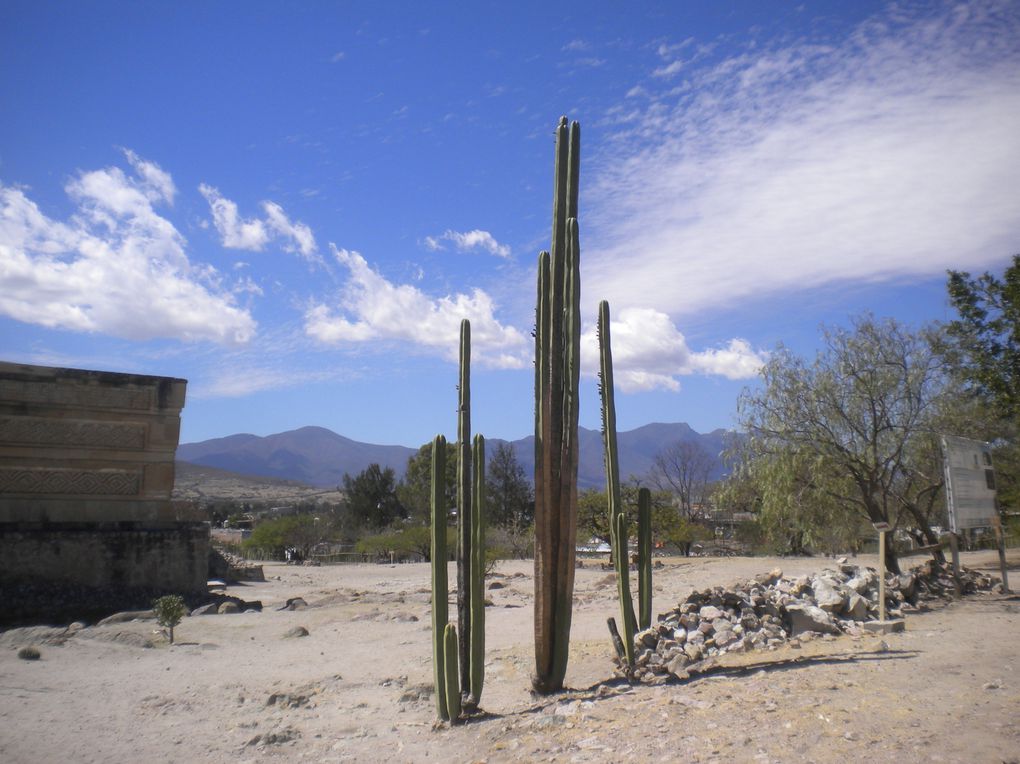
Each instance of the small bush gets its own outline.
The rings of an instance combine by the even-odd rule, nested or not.
[[[34,647],[29,646],[21,648],[16,654],[19,659],[32,661],[40,659],[41,655],[40,651]]]
[[[165,595],[153,601],[153,610],[156,616],[157,623],[168,631],[168,638],[172,645],[174,641],[174,628],[181,620],[186,612],[185,602],[180,595]]]

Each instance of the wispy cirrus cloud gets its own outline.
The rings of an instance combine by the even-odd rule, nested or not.
[[[117,166],[77,174],[64,187],[77,210],[65,223],[48,218],[21,188],[0,183],[0,312],[18,321],[54,328],[97,333],[138,340],[166,337],[187,340],[209,340],[220,343],[245,343],[253,337],[257,325],[250,312],[236,303],[235,292],[251,292],[253,285],[245,281],[229,283],[211,266],[191,262],[186,253],[186,241],[171,222],[156,212],[155,205],[171,205],[176,191],[171,176],[154,163],[124,149],[132,175]]]
[[[424,243],[427,248],[434,251],[444,249],[447,243],[451,244],[459,251],[483,250],[495,256],[507,259],[511,257],[511,248],[507,245],[500,243],[487,231],[476,229],[466,232],[457,232],[449,229],[441,235],[436,237],[429,236],[425,238]]]
[[[473,357],[480,365],[499,368],[523,368],[527,362],[529,344],[524,335],[514,327],[503,325],[495,316],[495,306],[490,296],[478,288],[467,294],[457,294],[434,298],[414,286],[391,283],[369,265],[361,254],[330,245],[336,261],[348,271],[348,280],[332,305],[317,300],[305,313],[305,332],[320,342],[337,346],[387,342],[398,343],[410,350],[432,354],[455,361],[458,355],[460,323],[465,318],[471,321]]]
[[[322,264],[312,229],[303,223],[290,220],[281,206],[271,201],[262,201],[263,218],[242,218],[235,202],[223,196],[216,187],[201,183],[199,190],[209,203],[214,225],[221,238],[223,247],[252,251],[263,251],[272,239],[282,240],[282,247],[285,251],[299,254],[311,263]]]
[[[675,317],[735,305],[750,297],[790,295],[817,286],[937,276],[949,268],[986,268],[1014,253],[1020,228],[1020,205],[1015,188],[1020,165],[1020,5],[1001,0],[908,8],[894,6],[841,39],[754,47],[723,60],[706,58],[707,46],[688,41],[659,47],[660,64],[638,88],[647,101],[614,114],[618,139],[600,156],[590,192],[585,274],[587,294],[609,297],[615,306],[647,306]]]
[[[613,314],[610,323],[615,383],[622,392],[638,392],[656,389],[680,391],[679,377],[693,375],[721,376],[733,380],[754,378],[766,361],[765,353],[754,350],[745,339],[732,339],[723,347],[699,351],[691,350],[684,336],[665,313],[650,308],[627,308]],[[596,374],[599,364],[597,330],[592,325],[582,335],[582,369],[589,374]]]

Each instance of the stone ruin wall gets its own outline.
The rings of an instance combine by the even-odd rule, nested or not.
[[[89,597],[97,607],[148,603],[152,595],[167,592],[186,594],[206,590],[209,541],[208,526],[198,518],[181,515],[170,499],[174,481],[174,458],[180,432],[180,413],[185,401],[186,381],[182,379],[0,363],[0,594],[5,603],[0,622],[57,616]]]

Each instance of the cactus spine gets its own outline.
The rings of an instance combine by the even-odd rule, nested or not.
[[[580,154],[580,127],[576,121],[568,126],[567,118],[562,116],[557,129],[551,251],[539,254],[536,314],[535,429],[535,625],[536,671],[532,685],[537,692],[549,693],[562,689],[568,659],[575,558],[578,449],[577,445],[579,366],[580,356],[578,198]]]
[[[482,693],[484,677],[485,631],[485,619],[484,584],[486,555],[485,532],[485,442],[483,436],[479,434],[474,436],[472,457],[473,470],[472,535],[471,562],[471,597],[470,620],[471,633],[469,679],[469,697],[473,708],[478,706]]]
[[[446,438],[440,434],[433,440],[431,471],[431,547],[432,621],[434,680],[438,716],[444,720],[451,720],[447,690],[448,672],[445,638],[448,624],[447,515],[445,492]],[[459,690],[456,699],[459,708]],[[452,669],[456,673],[456,664]]]
[[[638,568],[639,590],[639,627],[642,631],[651,627],[652,613],[652,545],[651,522],[651,494],[649,488],[640,488],[638,495]]]
[[[602,424],[612,553],[616,569],[626,661],[628,669],[634,669],[634,640],[636,629],[636,620],[630,590],[628,556],[628,537],[626,512],[622,502],[619,475],[615,406],[610,329],[610,314],[608,301],[600,302],[597,328],[600,352],[600,391],[602,407]]]

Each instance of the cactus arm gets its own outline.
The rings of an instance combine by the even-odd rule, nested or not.
[[[458,638],[456,627],[453,623],[447,623],[444,633],[445,671],[445,685],[448,704],[446,719],[452,724],[457,724],[461,713],[461,701],[457,666]]]
[[[481,434],[475,436],[473,444],[473,489],[472,522],[471,621],[470,699],[473,706],[477,707],[481,698],[484,680],[485,638],[485,616],[484,583],[486,560],[485,527],[485,441]]]
[[[638,495],[638,539],[639,559],[638,563],[639,577],[639,626],[641,630],[650,629],[652,616],[652,570],[651,493],[648,488],[640,488]]]
[[[439,435],[433,440],[431,474],[431,546],[432,622],[433,658],[435,691],[438,715],[442,719],[449,719],[446,687],[445,640],[445,629],[448,621],[447,518],[445,487],[446,437]]]
[[[610,313],[608,301],[600,302],[597,328],[600,351],[600,368],[603,436],[612,550],[616,572],[627,661],[629,669],[634,665],[633,645],[636,628],[636,620],[630,592],[629,577],[627,523],[626,513],[622,502],[620,485],[610,327]]]

